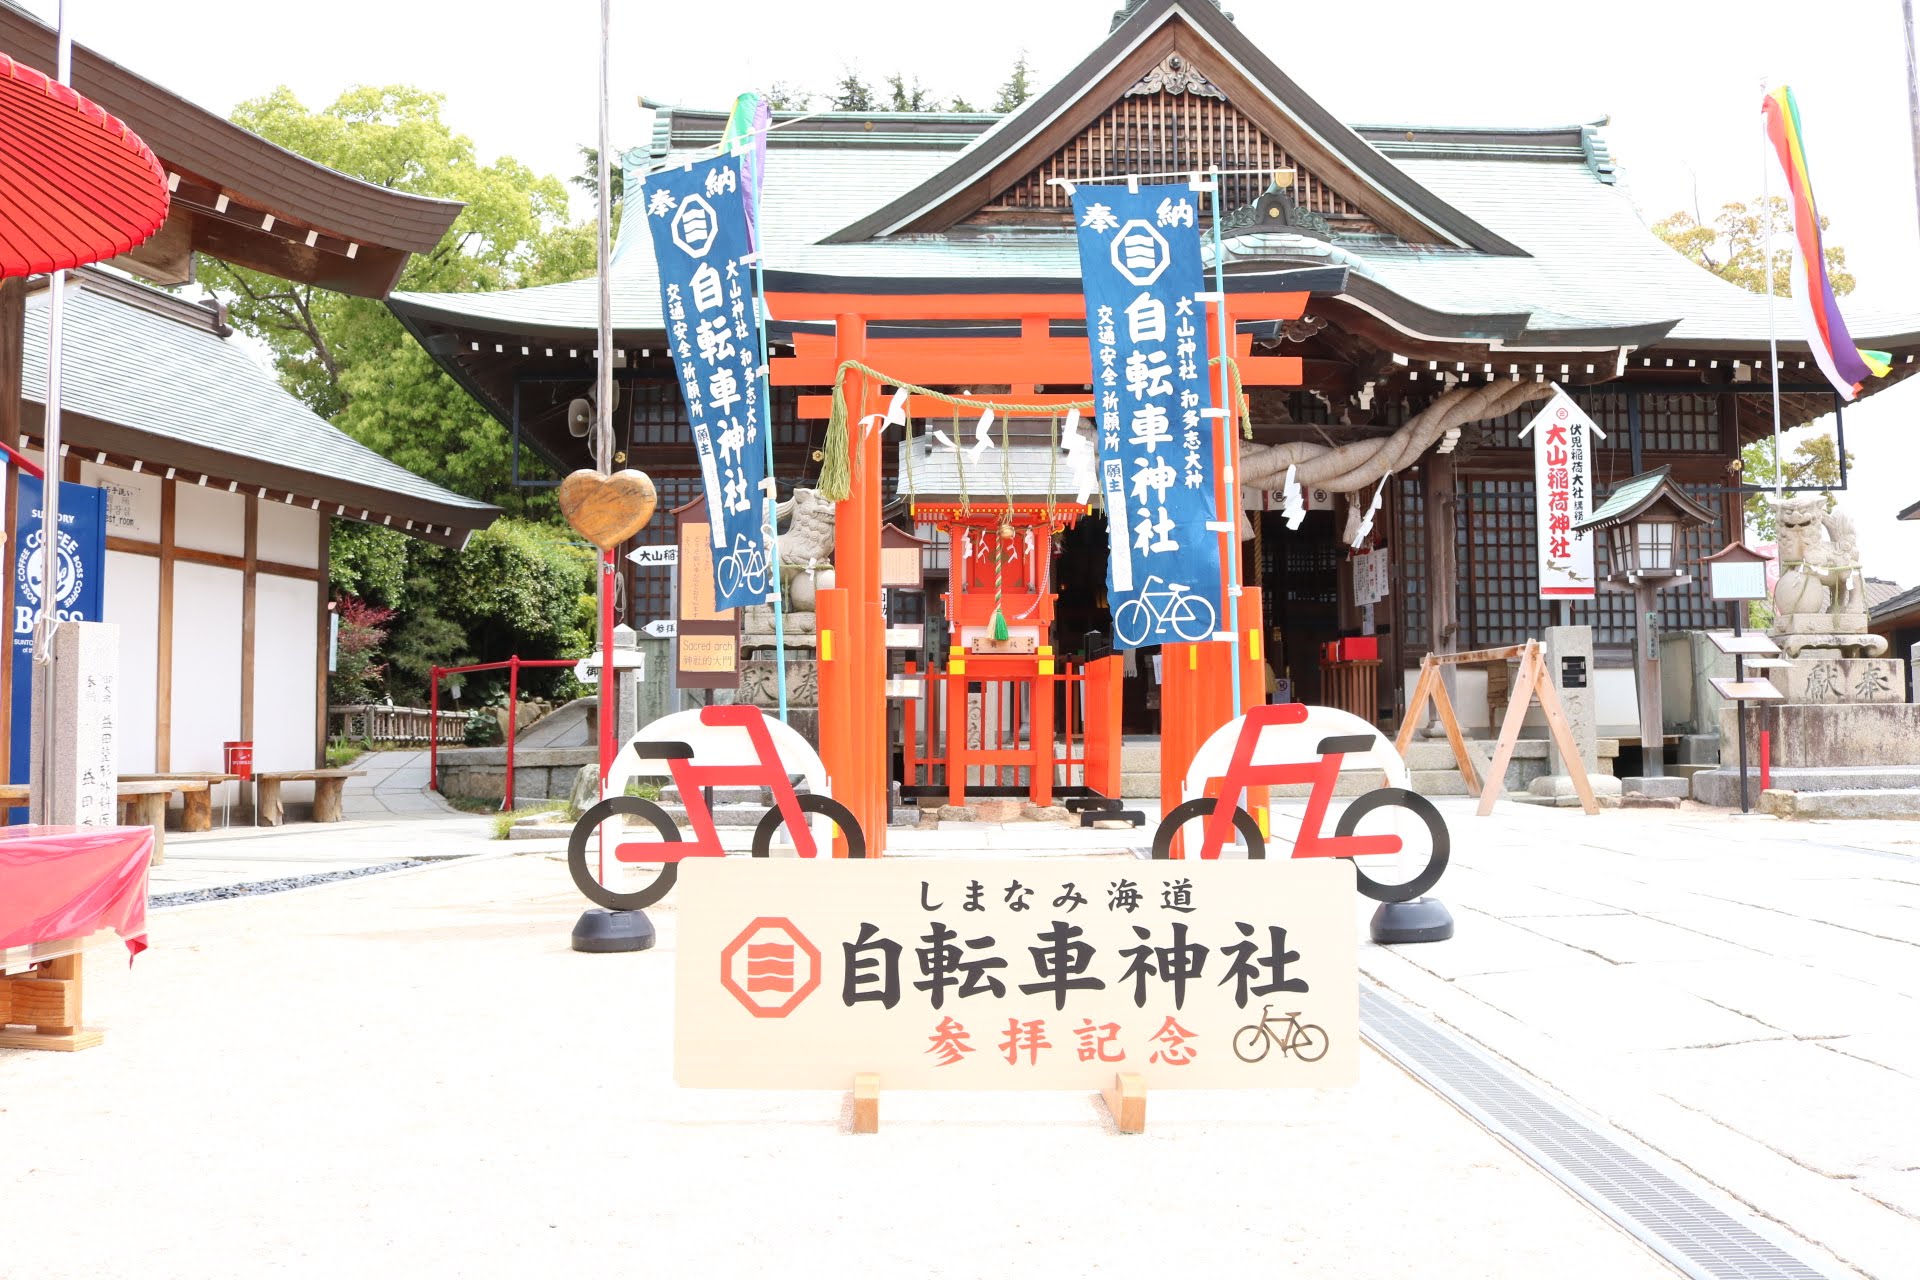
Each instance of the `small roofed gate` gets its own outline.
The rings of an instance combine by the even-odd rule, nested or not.
[[[911,418],[941,420],[955,411],[951,400],[925,391],[1004,385],[1006,392],[965,395],[968,406],[1021,407],[1026,414],[1091,410],[1091,356],[1085,336],[1053,336],[1052,325],[1083,326],[1086,312],[1077,281],[1061,280],[1056,292],[977,292],[979,281],[957,284],[955,293],[867,294],[846,292],[840,279],[769,272],[768,313],[791,325],[833,324],[833,334],[796,332],[793,355],[770,362],[773,386],[842,388],[849,481],[836,513],[835,587],[817,595],[821,752],[836,798],[847,804],[868,834],[869,857],[884,851],[892,752],[886,710],[887,659],[880,568],[885,398],[892,388],[914,388],[904,407]],[[1219,639],[1163,646],[1162,811],[1177,803],[1186,765],[1207,735],[1245,709],[1231,705],[1232,642]],[[1299,319],[1309,298],[1307,291],[1271,291],[1272,280],[1230,279],[1224,304],[1240,386],[1299,386],[1303,378],[1300,358],[1252,355],[1252,337],[1238,326]],[[1051,714],[1056,681],[1092,675],[1040,669],[1037,639],[1027,695],[1027,759],[1042,763],[1029,787],[1050,793],[1060,755]],[[1119,760],[1119,716],[1094,713],[1079,717],[1081,761]],[[1004,663],[1006,656],[971,646],[965,617],[953,619],[944,679],[974,678],[976,663]],[[1216,511],[1237,514],[1238,431],[1232,431],[1232,457],[1216,459]],[[1241,590],[1237,532],[1222,532],[1223,592]],[[835,395],[802,395],[801,419],[831,419]],[[1227,361],[1215,365],[1215,403],[1229,405],[1238,393]],[[1240,651],[1242,663],[1258,661],[1260,611],[1254,607]],[[1260,701],[1262,680],[1242,680],[1242,704]],[[947,751],[956,741],[951,726],[954,689],[949,686]],[[966,781],[967,769],[948,767],[947,782]]]

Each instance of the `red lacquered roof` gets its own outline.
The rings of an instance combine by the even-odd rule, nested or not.
[[[166,177],[149,147],[123,123],[71,89],[0,52],[0,278],[68,269],[124,253],[150,238],[166,219],[169,202]]]

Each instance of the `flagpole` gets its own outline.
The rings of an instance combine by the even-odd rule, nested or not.
[[[1239,603],[1243,573],[1238,533],[1241,507],[1238,477],[1235,466],[1238,425],[1234,389],[1231,340],[1225,284],[1221,202],[1220,198],[1221,172],[1215,169],[1209,190],[1212,242],[1214,253],[1214,291],[1218,294],[1217,325],[1220,361],[1221,407],[1218,466],[1225,478],[1226,511],[1216,511],[1216,520],[1230,525],[1232,532],[1222,535],[1223,601],[1230,636],[1231,702],[1229,720],[1242,715],[1241,646]]]
[[[614,408],[610,245],[609,66],[610,0],[600,0],[599,29],[597,185],[598,351],[593,441],[596,467],[602,476],[612,473],[614,446]],[[603,800],[614,753],[617,687],[614,658],[614,615],[617,550],[602,551],[598,587],[598,611],[602,652],[599,688],[599,771]],[[512,809],[514,797],[508,796],[506,808]]]
[[[1913,11],[1913,0],[1902,0],[1911,130],[1914,159],[1914,175],[1916,202],[1916,217],[1920,219],[1920,50],[1916,50]]]
[[[1765,229],[1763,273],[1767,285],[1770,365],[1772,392],[1774,491],[1777,500],[1782,494],[1781,438],[1781,410],[1778,349],[1775,327],[1775,301],[1773,247],[1774,220],[1770,194],[1770,174],[1774,159],[1772,140],[1765,126],[1766,117],[1763,110],[1762,200],[1765,220]]]
[[[754,173],[749,214],[753,233],[754,281],[759,343],[760,421],[765,461],[764,526],[771,576],[771,600],[775,622],[776,684],[779,719],[789,723],[788,686],[785,668],[784,587],[778,544],[777,511],[770,380],[771,347],[769,342],[764,269],[765,253],[760,214],[765,191],[765,134],[770,126],[756,147],[750,147],[742,158],[743,168],[751,155]]]
[[[48,277],[47,392],[44,403],[40,613],[35,625],[34,664],[47,665],[54,661],[53,642],[59,594],[58,558],[61,485],[63,475],[61,406],[65,272],[56,268]],[[57,687],[50,669],[31,711],[38,724],[38,751],[29,766],[33,800],[30,809],[34,821],[45,821],[51,813],[53,744],[58,726]],[[56,81],[64,86],[71,82],[71,39],[63,0],[56,15]],[[24,695],[32,699],[35,691],[30,686]],[[23,696],[23,691],[15,689],[14,698]]]

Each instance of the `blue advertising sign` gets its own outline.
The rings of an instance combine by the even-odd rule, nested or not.
[[[763,484],[766,472],[760,400],[761,353],[754,299],[748,213],[739,157],[725,155],[646,175],[642,191],[661,281],[663,317],[691,425],[711,518],[716,607],[722,609],[765,603],[772,587],[766,535]]]
[[[30,771],[32,663],[35,624],[45,603],[42,539],[42,481],[21,470],[14,536],[12,541],[14,582],[12,633],[13,689],[10,732],[9,781],[27,783]],[[57,619],[96,622],[103,620],[103,596],[106,543],[105,493],[98,488],[63,481],[60,492],[60,509],[53,608]]]
[[[1072,195],[1080,251],[1099,438],[1100,479],[1109,530],[1109,600],[1116,648],[1211,640],[1221,617],[1219,536],[1207,526],[1216,520],[1213,411],[1196,196],[1187,185],[1081,188]]]

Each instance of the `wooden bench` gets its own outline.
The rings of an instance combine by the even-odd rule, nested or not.
[[[257,788],[256,805],[259,824],[270,826],[280,826],[285,819],[280,785],[290,781],[312,781],[315,785],[313,822],[335,822],[341,820],[344,783],[350,777],[365,776],[366,770],[332,769],[311,769],[290,771],[256,772],[255,777]]]
[[[162,782],[203,783],[205,788],[183,789],[182,831],[190,833],[206,832],[212,830],[213,789],[224,783],[242,781],[238,774],[219,772],[172,772],[143,774],[121,774],[118,779],[121,784]]]
[[[190,797],[197,794],[203,803],[208,803],[209,783],[198,779],[122,780],[116,783],[116,796],[123,825],[149,825],[155,833],[151,865],[161,865],[164,861],[165,820],[170,796],[176,791]],[[11,808],[31,804],[31,783],[0,783],[0,807]]]

